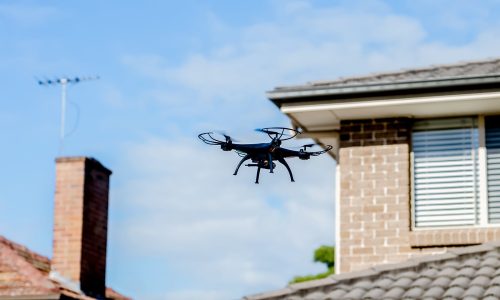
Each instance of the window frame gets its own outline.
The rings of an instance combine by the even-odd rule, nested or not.
[[[471,117],[477,119],[478,139],[478,148],[474,150],[478,160],[478,178],[479,196],[477,200],[478,202],[479,211],[476,224],[470,225],[439,226],[417,227],[416,222],[415,193],[415,157],[413,149],[413,139],[410,139],[410,205],[411,231],[440,230],[467,228],[489,228],[500,227],[500,223],[489,223],[488,216],[488,203],[487,160],[486,137],[485,117],[490,116],[482,114],[481,115],[463,116],[455,116],[458,117]],[[437,117],[435,118],[417,119],[420,120],[429,120],[446,119]],[[491,114],[491,116],[495,116],[499,114]]]

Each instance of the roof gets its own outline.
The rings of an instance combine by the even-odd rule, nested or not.
[[[500,300],[500,241],[475,246],[454,249],[443,254],[417,257],[401,263],[386,265],[381,265],[363,271],[334,275],[323,279],[290,285],[283,289],[251,296],[244,297],[245,300],[316,300],[339,299],[473,299]]]
[[[340,78],[335,80],[315,81],[300,85],[276,87],[274,90],[267,93],[268,97],[279,106],[284,100],[284,98],[300,98],[308,96],[316,96],[338,94],[348,94],[368,92],[384,92],[397,90],[418,89],[441,88],[448,86],[464,86],[494,84],[500,82],[500,58],[496,58],[479,61],[463,62],[446,65],[436,65],[424,68],[410,69],[395,72],[377,73],[364,76]]]
[[[94,299],[84,295],[81,291],[72,288],[66,284],[68,281],[56,279],[50,272],[50,259],[34,252],[22,245],[16,243],[0,235],[0,299],[22,296],[29,296],[35,300],[38,296],[48,299],[59,299],[59,295],[64,295],[73,299]],[[106,298],[111,299],[124,300],[131,299],[122,295],[110,288],[106,288]]]

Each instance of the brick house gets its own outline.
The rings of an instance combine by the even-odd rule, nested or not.
[[[311,82],[303,85],[278,87],[267,93],[268,98],[291,119],[293,125],[303,131],[302,136],[310,137],[321,143],[335,146],[330,154],[336,161],[336,271],[340,276],[390,263],[402,268],[405,261],[425,260],[429,254],[449,255],[442,253],[462,247],[500,240],[500,58],[482,61],[469,62],[327,81]],[[254,298],[259,299],[292,299],[290,292],[281,298]],[[306,283],[309,288],[315,284]]]
[[[106,264],[108,209],[109,179],[111,172],[95,159],[84,157],[65,157],[56,159],[56,180],[54,214],[53,249],[52,259],[47,258],[32,251],[21,245],[0,236],[0,299],[129,299],[106,286]]]

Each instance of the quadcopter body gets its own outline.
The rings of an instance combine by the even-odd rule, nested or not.
[[[276,166],[276,161],[284,165],[288,172],[292,182],[294,182],[293,174],[285,158],[297,157],[302,160],[308,160],[312,156],[318,156],[332,149],[331,145],[323,146],[324,149],[320,151],[307,151],[307,148],[314,146],[316,144],[311,144],[303,145],[300,150],[293,150],[281,147],[283,141],[291,139],[297,136],[300,132],[294,129],[282,127],[269,127],[256,130],[267,134],[271,140],[270,142],[249,144],[235,143],[230,136],[223,134],[224,139],[217,138],[213,132],[207,132],[199,134],[198,137],[207,144],[220,146],[223,151],[236,151],[242,158],[234,171],[233,175],[237,175],[239,169],[244,162],[249,160],[252,162],[245,165],[249,167],[257,167],[256,182],[258,185],[261,169],[268,169],[272,174]]]

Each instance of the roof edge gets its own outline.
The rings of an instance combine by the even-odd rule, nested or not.
[[[500,241],[494,241],[478,245],[451,249],[446,252],[439,254],[418,256],[398,263],[384,264],[375,266],[367,269],[345,273],[331,275],[325,278],[296,284],[290,284],[285,288],[278,290],[260,293],[255,295],[247,296],[242,299],[247,300],[253,300],[276,299],[280,297],[292,294],[296,292],[315,288],[319,288],[333,284],[338,284],[347,283],[352,280],[357,280],[363,278],[377,276],[381,274],[397,271],[404,271],[418,268],[424,265],[430,264],[453,259],[465,255],[473,255],[477,253],[487,252],[496,249],[500,248]]]
[[[325,96],[329,96],[372,93],[392,92],[397,91],[437,89],[460,86],[468,87],[473,86],[479,86],[500,83],[500,74],[493,74],[495,75],[475,76],[453,77],[433,79],[406,81],[374,83],[368,84],[355,84],[339,86],[314,86],[310,85],[298,86],[287,88],[282,88],[278,87],[271,91],[266,92],[266,96],[277,105],[284,103],[301,101],[305,98],[311,98]]]

